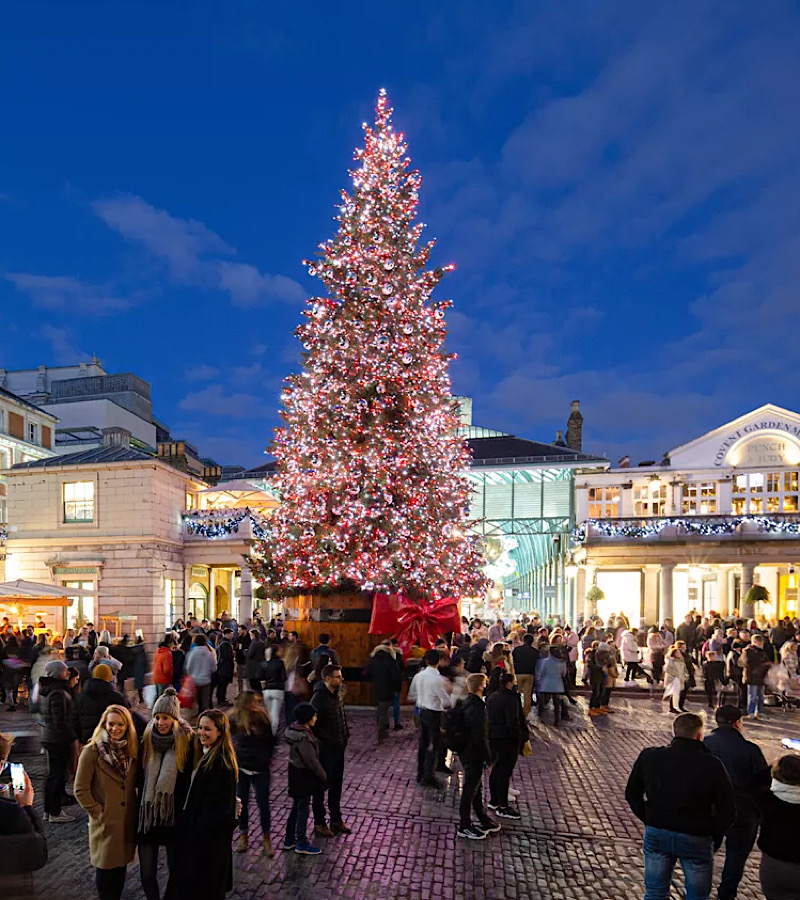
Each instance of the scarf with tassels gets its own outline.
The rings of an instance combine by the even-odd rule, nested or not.
[[[162,736],[153,728],[151,732],[151,742],[152,750],[146,764],[140,801],[139,822],[139,832],[145,834],[152,828],[159,826],[168,827],[175,824],[175,790],[178,772],[175,746],[176,736],[174,732]]]
[[[97,743],[98,753],[101,759],[108,764],[117,775],[124,781],[127,777],[130,766],[130,757],[127,750],[127,740],[117,741],[112,741],[105,729],[102,733],[101,740]]]

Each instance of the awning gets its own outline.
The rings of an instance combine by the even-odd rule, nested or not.
[[[75,588],[62,587],[58,585],[38,583],[20,579],[0,584],[0,602],[12,602],[16,604],[68,607],[73,599],[77,597],[94,597],[93,592]]]

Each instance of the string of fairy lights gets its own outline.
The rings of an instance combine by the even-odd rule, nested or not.
[[[211,539],[229,537],[234,534],[238,534],[240,526],[245,519],[249,517],[251,534],[254,539],[263,540],[268,533],[267,519],[248,508],[231,510],[198,510],[184,513],[182,518],[187,530],[190,534]]]
[[[666,529],[674,528],[677,534],[686,535],[717,536],[733,534],[741,531],[746,526],[753,526],[758,532],[800,536],[800,522],[769,517],[761,515],[742,515],[721,519],[705,520],[686,517],[669,517],[643,521],[623,522],[599,519],[588,519],[573,530],[573,541],[578,544],[585,543],[590,530],[608,538],[646,539],[661,535]]]

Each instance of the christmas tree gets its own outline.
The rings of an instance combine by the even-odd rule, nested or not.
[[[421,177],[410,165],[403,136],[393,130],[385,92],[380,91],[374,128],[365,124],[365,149],[356,151],[352,193],[343,192],[336,237],[320,245],[318,259],[306,265],[325,287],[326,296],[310,298],[297,334],[304,347],[302,373],[287,378],[282,396],[284,426],[277,430],[272,450],[277,459],[276,485],[283,502],[271,520],[266,538],[255,546],[254,574],[276,595],[332,589],[378,589],[435,599],[483,592],[482,552],[467,520],[470,489],[465,473],[470,458],[467,444],[457,433],[458,419],[448,372],[451,356],[444,352],[446,302],[431,302],[431,294],[446,270],[426,268],[434,242],[418,245],[423,226],[415,221]]]

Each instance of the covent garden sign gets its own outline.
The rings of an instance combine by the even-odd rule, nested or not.
[[[794,466],[800,463],[800,427],[797,423],[775,418],[770,418],[748,423],[727,435],[720,445],[715,457],[715,466],[720,467],[727,465],[745,468],[772,466]]]

